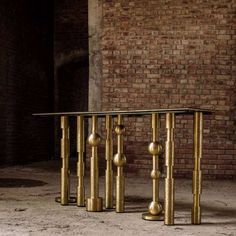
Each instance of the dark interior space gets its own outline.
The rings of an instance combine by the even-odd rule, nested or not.
[[[59,96],[58,103],[58,111],[66,111],[77,110],[84,111],[88,110],[88,58],[85,58],[84,61],[78,61],[69,63],[64,65],[59,68],[57,72],[58,78],[57,77],[58,83],[58,92]]]
[[[58,102],[57,106],[59,111],[64,111],[68,112],[73,111],[87,111],[88,109],[88,67],[88,58],[83,58],[83,61],[77,61],[66,64],[58,68],[57,74],[58,92]],[[77,153],[76,144],[76,128],[77,126],[75,118],[70,118],[70,124],[71,156],[76,158],[76,151]],[[56,149],[57,157],[59,154],[60,148],[57,144]],[[55,138],[59,137],[57,133]],[[59,129],[58,132],[62,132]]]
[[[31,113],[42,111],[52,111],[53,105],[53,27],[52,18],[53,6],[51,1],[46,1],[14,0],[8,1],[4,0],[0,2],[0,32],[0,45],[1,49],[0,60],[0,89],[1,93],[0,100],[1,112],[0,125],[1,141],[0,139],[1,157],[0,164],[16,164],[32,161],[36,161],[49,158],[51,154],[52,124],[49,120],[45,121],[33,118]]]
[[[1,113],[0,120],[0,142],[1,156],[0,165],[17,164],[27,163],[33,161],[47,160],[53,158],[60,158],[59,150],[55,148],[60,140],[60,130],[57,129],[58,120],[40,118],[32,116],[33,113],[42,112],[48,112],[68,110],[87,110],[88,96],[88,52],[87,1],[69,1],[37,0],[33,1],[29,0],[4,0],[0,2],[0,82],[0,109]],[[73,132],[76,124],[72,122]],[[75,146],[72,142],[72,149],[75,150]],[[59,94],[60,100],[57,99]]]
[[[88,81],[89,72],[88,49],[88,1],[80,0],[60,0],[58,1],[54,1],[54,50],[54,83],[55,87],[54,100],[54,111],[88,111]],[[60,140],[59,138],[61,133],[59,117],[55,117],[55,140],[54,153],[55,157],[60,157]],[[76,119],[70,119],[71,154],[72,158],[76,156]]]
[[[55,0],[54,3],[54,47],[55,65],[64,64],[67,60],[67,62],[73,59],[80,58],[82,54],[81,52],[87,53],[88,47],[88,0]]]

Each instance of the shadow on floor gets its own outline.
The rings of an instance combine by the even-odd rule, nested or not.
[[[222,201],[216,201],[216,203],[220,203],[219,202],[223,204],[223,206],[214,206],[206,205],[202,204],[201,206],[203,219],[205,217],[210,217],[213,219],[220,219],[224,218],[226,220],[222,222],[217,221],[215,222],[202,222],[201,226],[202,225],[207,225],[205,226],[213,225],[211,226],[220,225],[236,225],[236,219],[234,219],[236,215],[236,209],[231,207],[227,206],[227,204]],[[136,213],[143,212],[147,211],[148,205],[151,201],[151,199],[149,198],[145,198],[138,196],[127,196],[125,197],[126,207],[126,213]],[[174,218],[176,219],[189,219],[191,216],[192,203],[188,202],[184,203],[175,201],[175,211],[182,212],[184,212],[183,216],[178,216]],[[182,224],[178,224],[178,223],[174,225],[176,225],[180,226],[187,225],[191,225],[190,223]],[[162,199],[159,201],[164,205]],[[233,218],[234,220],[231,219]]]
[[[47,184],[48,183],[38,180],[27,179],[13,178],[0,178],[0,187],[5,188],[10,188],[21,187],[23,188],[43,186]]]

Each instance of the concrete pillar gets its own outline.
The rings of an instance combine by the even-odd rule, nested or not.
[[[88,15],[89,37],[89,102],[88,107],[90,111],[97,111],[101,110],[101,91],[102,69],[102,63],[101,46],[102,24],[102,0],[88,0]]]

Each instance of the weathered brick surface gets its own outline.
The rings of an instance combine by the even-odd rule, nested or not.
[[[235,32],[236,28],[235,15],[236,3],[232,0],[211,0],[207,1],[197,0],[191,1],[179,0],[175,1],[139,0],[126,1],[120,0],[103,0],[103,31],[102,44],[103,66],[102,110],[121,109],[166,108],[177,107],[196,107],[209,108],[215,110],[215,114],[211,116],[206,116],[204,124],[204,150],[202,164],[204,176],[220,178],[231,178],[236,175],[236,125],[235,120],[236,116],[235,51]],[[134,172],[143,175],[149,174],[151,167],[151,158],[147,151],[147,145],[151,138],[149,117],[134,119],[130,118],[125,120],[127,128],[126,148],[128,172]],[[176,119],[176,157],[175,162],[177,175],[190,177],[193,165],[192,140],[192,122],[190,118],[180,117]],[[161,141],[164,142],[165,136],[165,124],[163,119],[161,126]]]
[[[44,120],[38,119],[32,116],[33,112],[52,111],[51,85],[53,78],[53,63],[52,36],[50,39],[50,33],[52,29],[49,18],[51,18],[52,8],[47,0],[40,1],[20,0],[8,1],[4,0],[0,2],[0,102],[0,164],[6,164],[21,163],[32,160],[36,161],[49,158],[50,155],[53,127],[49,120]]]

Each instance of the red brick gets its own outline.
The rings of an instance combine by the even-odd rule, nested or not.
[[[235,100],[236,98],[235,81],[233,77],[235,52],[232,48],[235,43],[235,28],[232,18],[232,11],[235,7],[232,1],[188,1],[179,8],[177,1],[143,1],[135,0],[129,1],[112,0],[103,2],[103,29],[102,46],[104,79],[102,96],[111,98],[102,101],[102,110],[110,110],[124,107],[128,109],[183,107],[196,107],[209,108],[215,110],[215,115],[207,116],[204,125],[204,148],[203,152],[204,172],[209,178],[232,178],[235,172],[229,170],[229,161],[235,158],[236,126],[235,122],[236,108]],[[193,123],[188,121],[193,118],[181,116],[176,121],[175,138],[176,136],[176,176],[191,177],[191,165],[188,161],[192,156],[192,129]],[[133,162],[140,159],[144,160],[150,157],[148,153],[141,156],[134,150],[145,145],[142,140],[150,140],[143,130],[150,132],[150,122],[141,120],[126,124],[131,131],[128,140],[136,141],[129,146],[129,160]],[[118,88],[121,84],[128,91],[121,94],[123,100],[115,98],[113,88]],[[136,173],[143,174],[147,173],[145,163],[139,165],[140,170]],[[165,142],[165,125],[162,121],[161,136],[161,141]],[[106,58],[114,52],[120,57]],[[129,166],[128,171],[134,171],[134,166]],[[230,168],[236,171],[236,165],[232,164]],[[194,8],[199,10],[193,12]],[[130,136],[135,134],[136,138]],[[136,129],[137,125],[141,129]]]

